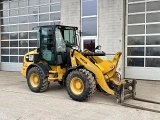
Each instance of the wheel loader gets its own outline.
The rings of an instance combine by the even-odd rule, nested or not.
[[[27,79],[27,83],[30,90],[34,92],[43,92],[47,90],[49,86],[50,82],[57,82],[61,85],[65,86],[66,90],[67,90],[68,94],[73,100],[82,102],[87,100],[95,93],[96,89],[100,90],[108,94],[112,95],[116,97],[118,103],[123,103],[124,99],[130,97],[134,98],[136,93],[135,90],[136,80],[121,80],[120,75],[117,71],[117,66],[122,52],[117,52],[114,56],[112,60],[105,60],[100,57],[102,56],[106,56],[105,52],[101,51],[101,47],[99,44],[94,50],[81,50],[80,45],[81,41],[80,41],[78,29],[77,27],[60,25],[49,25],[47,26],[39,26],[34,28],[37,32],[37,48],[34,50],[29,52],[24,55],[23,64],[21,68],[21,72],[23,76]]]

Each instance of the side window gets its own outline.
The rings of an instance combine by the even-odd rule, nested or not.
[[[64,30],[64,38],[66,45],[76,45],[77,40],[76,36],[77,38],[76,34],[76,31],[74,30]]]
[[[40,45],[40,33],[38,29],[37,31],[37,46],[39,49]]]
[[[40,27],[35,27],[32,29],[36,31],[37,44],[37,48],[40,48]]]

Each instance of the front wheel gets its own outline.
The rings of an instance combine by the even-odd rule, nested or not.
[[[43,77],[45,76],[43,72],[37,67],[32,67],[29,71],[27,75],[27,82],[28,86],[32,92],[43,92],[47,90],[49,86],[49,82],[47,78]]]
[[[91,72],[90,72],[85,69],[79,69],[75,70],[69,73],[68,77],[67,75],[66,84],[66,89],[69,95],[73,100],[80,101],[80,102],[83,101],[87,100],[95,93],[96,87],[96,83],[94,77]]]

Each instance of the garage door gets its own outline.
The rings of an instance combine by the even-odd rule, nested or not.
[[[125,78],[145,79],[156,80],[160,80],[160,0],[127,0],[126,9],[126,25],[125,54]]]
[[[36,48],[37,44],[37,37],[36,32],[32,28],[37,26],[50,25],[60,24],[61,15],[60,8],[61,10],[60,4],[60,0],[8,0],[0,0],[0,70],[15,71],[19,71],[23,61],[23,55],[29,51],[30,51]]]

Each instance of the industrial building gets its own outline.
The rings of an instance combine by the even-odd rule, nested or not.
[[[36,32],[32,28],[37,26],[44,25],[51,25],[60,24],[65,25],[76,26],[82,31],[82,35],[81,40],[82,44],[81,48],[88,48],[90,49],[100,44],[102,46],[102,50],[109,54],[113,54],[117,52],[122,52],[122,56],[120,60],[119,65],[117,70],[121,73],[123,78],[145,79],[152,80],[159,80],[160,78],[160,19],[160,0],[0,0],[0,45],[0,70],[9,71],[20,71],[20,67],[22,64],[23,59],[23,55],[27,52],[36,48]],[[110,58],[114,56],[109,55],[105,58]]]

